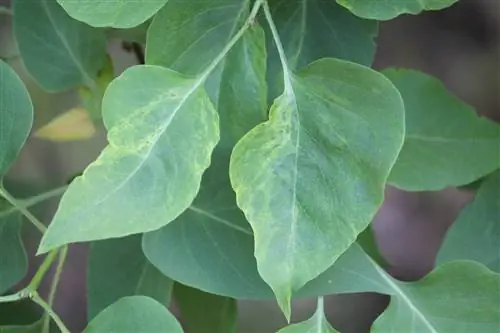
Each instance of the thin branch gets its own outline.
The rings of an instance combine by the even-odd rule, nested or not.
[[[67,246],[64,246],[59,253],[58,263],[52,282],[49,294],[48,300],[48,304],[51,309],[55,298],[63,267],[67,256],[68,248]],[[42,333],[48,333],[50,328],[50,317],[47,313],[43,320],[43,326]]]
[[[62,320],[60,318],[53,310],[48,303],[43,300],[39,295],[38,292],[35,291],[30,294],[30,299],[37,304],[40,305],[49,316],[55,322],[59,329],[61,333],[71,333],[66,327]]]
[[[49,270],[56,257],[59,250],[57,249],[52,251],[47,255],[42,263],[38,269],[35,275],[29,284],[27,288],[29,290],[33,291],[37,290],[41,283],[48,270]]]
[[[14,206],[18,208],[16,209],[21,212],[41,233],[44,233],[47,229],[47,227],[42,223],[25,207],[21,204],[20,204],[18,200],[11,195],[10,194],[4,187],[0,186],[0,196],[2,196],[10,203]]]

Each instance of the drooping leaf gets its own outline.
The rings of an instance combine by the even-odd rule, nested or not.
[[[354,62],[370,67],[374,58],[376,46],[374,40],[378,30],[378,22],[358,18],[332,0],[328,1],[320,0],[301,0],[293,1],[271,0],[269,5],[288,59],[288,65],[293,69],[299,69],[316,60],[327,57],[337,58]],[[268,49],[270,50],[268,80],[272,92],[270,98],[274,98],[283,91],[282,72],[280,61],[274,46],[271,34],[268,31]]]
[[[175,284],[174,291],[174,295],[176,302],[180,309],[183,321],[190,332],[211,333],[235,333],[237,315],[237,307],[236,300],[229,298],[203,292],[199,290],[185,286],[181,284]]]
[[[320,297],[320,301],[318,301],[318,306],[313,316],[309,319],[303,322],[295,324],[290,325],[284,328],[279,330],[278,333],[340,333],[332,327],[327,320],[325,316],[322,297]]]
[[[167,307],[169,306],[173,281],[162,274],[151,264],[147,260],[142,252],[141,243],[141,235],[134,235],[123,238],[92,242],[87,273],[88,274],[87,283],[87,315],[90,320],[107,307],[123,297],[137,295],[142,295],[150,297]]]
[[[251,229],[243,214],[236,205],[235,195],[229,181],[229,156],[236,142],[249,130],[267,118],[267,103],[265,75],[266,71],[266,55],[264,33],[256,23],[231,50],[225,60],[219,79],[211,81],[218,84],[217,102],[221,126],[221,139],[212,157],[212,164],[204,175],[200,192],[191,207],[172,223],[156,231],[144,235],[143,248],[148,259],[166,275],[186,285],[216,293],[227,293],[240,292],[246,295],[259,294],[259,288],[263,286],[265,294],[269,290],[259,277],[255,267],[255,260],[252,254],[253,237]],[[226,259],[220,261],[221,256]]]
[[[125,333],[126,332],[144,332],[167,333],[182,333],[183,331],[180,325],[172,314],[162,305],[153,299],[143,296],[131,296],[129,297],[124,297],[108,307],[96,316],[88,325],[83,333],[92,333],[115,332]]]
[[[271,109],[269,121],[258,126],[243,137],[236,146],[231,157],[230,176],[239,207],[243,210],[254,231],[256,257],[260,274],[273,290],[281,307],[287,315],[292,294],[326,270],[356,239],[359,233],[367,227],[383,201],[386,179],[403,143],[404,131],[403,103],[397,90],[384,76],[360,65],[336,59],[323,59],[312,64],[298,73],[285,75],[285,92],[275,102]]]
[[[397,0],[391,1],[369,0],[335,0],[341,5],[348,9],[357,16],[369,19],[380,20],[390,20],[402,14],[418,14],[425,10],[440,10],[450,6],[457,2],[459,0]]]
[[[500,273],[500,171],[498,171],[487,177],[482,183],[473,202],[468,205],[463,209],[458,218],[448,231],[445,237],[444,242],[438,254],[437,263],[439,264],[458,259],[465,259],[477,261]]]
[[[13,9],[15,13],[13,21],[15,36],[23,62],[27,70],[42,87],[49,91],[62,91],[76,86],[85,85],[89,87],[94,87],[94,80],[97,73],[104,61],[106,53],[106,42],[104,32],[90,27],[71,18],[66,13],[55,0],[13,0]]]
[[[42,127],[35,132],[34,136],[38,138],[58,142],[72,141],[89,139],[93,137],[96,131],[96,129],[87,110],[80,108],[74,108],[58,116]]]
[[[29,95],[23,83],[16,73],[4,62],[0,60],[0,178],[5,174],[13,162],[17,157],[29,134],[33,123],[33,106]]]
[[[200,74],[216,57],[221,52],[248,14],[250,0],[187,1],[183,0],[169,0],[154,18],[148,31],[146,49],[146,63],[155,65],[159,65],[176,70],[184,74],[193,75]]]
[[[387,283],[393,288],[393,295],[389,307],[375,322],[372,329],[372,333],[400,332],[417,333],[468,333],[472,332],[491,333],[498,333],[500,313],[498,288],[500,284],[500,275],[494,273],[481,264],[470,261],[455,261],[440,266],[423,279],[413,283],[404,283],[387,279]]]
[[[191,205],[199,189],[202,174],[208,168],[212,151],[219,139],[218,116],[203,88],[203,78],[191,79],[162,67],[143,65],[129,68],[109,85],[103,100],[103,119],[108,132],[108,145],[95,162],[91,163],[81,176],[74,180],[64,195],[52,222],[41,243],[39,254],[64,244],[119,237],[155,230],[172,221]]]
[[[136,0],[132,1],[128,0],[104,0],[57,0],[62,7],[66,10],[69,15],[75,19],[86,23],[91,26],[98,27],[131,28],[139,25],[154,15],[169,0]]]
[[[389,178],[390,184],[402,189],[415,191],[432,190],[438,190],[451,186],[457,186],[467,184],[500,168],[500,126],[485,118],[481,118],[476,115],[473,109],[450,94],[440,82],[434,78],[412,70],[398,70],[390,69],[383,72],[396,86],[402,94],[405,103],[406,115],[406,134],[405,143]]]
[[[21,217],[19,213],[14,213],[0,219],[0,295],[7,291],[11,287],[18,282],[26,275],[28,267],[27,257],[21,237]],[[0,203],[0,208],[5,207],[1,201]]]

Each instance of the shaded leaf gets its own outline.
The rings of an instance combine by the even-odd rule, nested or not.
[[[87,110],[80,108],[74,108],[58,116],[42,127],[35,132],[34,136],[38,138],[58,142],[81,140],[89,139],[93,137],[96,131],[95,127]]]
[[[33,123],[33,106],[29,95],[22,81],[12,68],[2,61],[0,61],[0,178],[4,175],[17,157],[29,134]]]
[[[185,286],[181,284],[175,284],[174,289],[174,294],[176,302],[180,309],[182,318],[190,332],[197,333],[235,333],[237,315],[237,307],[236,300],[229,298],[203,292],[199,290]]]
[[[478,117],[472,108],[459,100],[448,92],[442,83],[434,78],[412,70],[397,70],[391,69],[383,72],[396,86],[402,94],[405,103],[406,115],[406,134],[404,146],[393,169],[389,178],[390,184],[402,189],[414,191],[433,190],[438,190],[451,186],[465,185],[491,172],[500,167],[500,126],[485,118]]]
[[[180,325],[172,314],[162,305],[153,299],[143,296],[132,296],[128,297],[124,297],[108,307],[94,318],[88,325],[83,333],[93,333],[112,332],[127,333],[144,332],[167,333],[182,333],[183,331]]]
[[[467,205],[461,212],[458,218],[448,231],[446,235],[442,246],[438,254],[437,261],[438,264],[459,259],[473,260],[481,263],[500,274],[500,183],[500,171],[497,172],[489,176],[482,182],[480,187],[473,202]]]
[[[459,0],[403,0],[391,1],[369,0],[335,0],[341,5],[345,7],[359,17],[378,20],[390,20],[402,14],[418,14],[425,10],[440,10],[450,6],[457,2]]]
[[[76,86],[83,85],[94,87],[94,80],[97,73],[104,61],[106,52],[106,41],[104,32],[90,27],[69,17],[55,0],[13,0],[13,9],[15,13],[13,21],[15,36],[23,62],[27,70],[42,87],[49,91],[62,91]]]
[[[87,292],[87,315],[90,320],[108,306],[125,296],[142,295],[151,297],[168,308],[170,302],[171,292],[173,285],[173,281],[162,274],[151,264],[147,260],[142,252],[141,243],[141,235],[133,235],[129,237],[92,242],[88,265]]]
[[[271,108],[269,121],[257,126],[240,140],[233,151],[230,168],[231,182],[236,193],[238,205],[244,212],[254,231],[256,257],[260,274],[273,290],[282,309],[287,313],[292,295],[308,282],[324,272],[356,239],[359,233],[367,227],[383,201],[385,181],[402,145],[404,133],[403,104],[398,91],[385,77],[366,67],[337,59],[324,59],[314,63],[298,73],[285,75],[285,92],[275,102]]]
[[[309,319],[303,322],[295,324],[290,325],[284,328],[279,330],[278,333],[338,333],[338,331],[331,327],[325,316],[323,305],[323,301],[322,296],[318,302],[318,306],[313,316]]]
[[[0,326],[0,333],[41,333],[43,328],[43,320],[41,319],[30,325],[20,326],[22,325],[16,326]]]
[[[92,26],[98,27],[131,28],[139,25],[154,15],[169,0],[115,0],[111,1],[93,0],[57,0],[62,7],[66,10],[69,15],[75,19],[86,23]]]
[[[109,85],[103,100],[103,119],[108,132],[108,145],[95,162],[91,163],[80,177],[74,180],[64,195],[53,220],[43,238],[39,250],[40,254],[64,244],[119,237],[155,230],[172,221],[191,205],[199,189],[202,174],[208,168],[212,151],[219,139],[218,116],[202,86],[203,78],[191,79],[167,69],[155,66],[144,65],[129,68]]]

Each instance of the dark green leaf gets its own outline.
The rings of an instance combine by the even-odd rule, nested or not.
[[[444,242],[439,252],[437,260],[438,264],[458,259],[465,259],[478,261],[496,272],[500,273],[500,171],[497,172],[487,177],[482,183],[476,195],[475,200],[464,208],[455,222],[445,236]]]
[[[17,157],[29,134],[33,123],[33,106],[29,95],[23,83],[13,69],[4,62],[0,60],[0,178],[5,174],[13,162]]]
[[[59,91],[82,85],[94,87],[94,80],[105,59],[106,51],[106,41],[104,32],[90,27],[69,17],[59,5],[56,0],[13,0],[13,8],[15,13],[13,22],[15,35],[24,65],[28,71],[42,87],[49,91]]]
[[[109,85],[103,100],[103,119],[108,131],[108,145],[97,159],[84,171],[83,175],[74,180],[63,197],[53,220],[40,245],[39,252],[42,253],[64,244],[119,237],[158,229],[175,219],[190,206],[199,190],[202,175],[209,165],[212,151],[219,139],[218,116],[203,87],[204,78],[189,79],[163,67],[144,65],[131,67]]]
[[[439,190],[451,186],[464,185],[492,172],[500,167],[500,126],[485,118],[478,117],[472,108],[451,95],[439,81],[427,75],[411,70],[396,70],[392,69],[384,71],[385,75],[393,82],[400,91],[404,99],[406,112],[406,134],[405,143],[391,174],[389,180],[391,184],[399,188],[412,191]]]
[[[143,296],[131,296],[122,298],[110,306],[100,313],[92,320],[84,331],[84,333],[135,333],[139,332],[164,333],[183,333],[182,328],[173,315],[162,305],[153,299]]]
[[[41,333],[43,328],[43,320],[38,320],[38,321],[30,325],[22,326],[0,326],[0,333]]]
[[[149,296],[165,306],[169,305],[173,281],[165,276],[149,263],[142,252],[141,243],[141,235],[135,235],[124,238],[105,240],[92,243],[91,248],[88,268],[87,291],[87,315],[89,319],[93,318],[101,311],[121,298],[127,296],[140,295]]]
[[[450,6],[457,2],[459,0],[396,0],[392,1],[370,0],[335,0],[341,5],[345,7],[358,16],[370,19],[381,20],[390,20],[401,14],[418,14],[425,10],[440,10]]]
[[[235,331],[237,316],[237,307],[236,300],[229,298],[203,292],[199,290],[179,284],[175,284],[174,291],[174,295],[176,302],[180,309],[182,318],[190,332],[195,333],[234,333]]]
[[[0,295],[4,293],[16,283],[20,281],[27,273],[28,265],[27,258],[23,243],[20,235],[21,227],[21,217],[19,213],[14,213],[0,219]],[[6,207],[0,203],[0,208]]]
[[[395,87],[382,75],[366,67],[337,59],[324,59],[314,63],[296,74],[285,73],[285,93],[277,99],[271,109],[269,121],[257,126],[238,142],[231,157],[230,176],[239,207],[243,210],[254,231],[256,256],[260,274],[274,291],[282,309],[287,314],[292,294],[322,273],[355,241],[359,233],[367,227],[383,201],[386,180],[401,148],[404,136],[404,109],[401,97]]]
[[[130,28],[141,24],[154,15],[169,0],[136,0],[132,1],[128,0],[104,0],[57,0],[62,7],[67,11],[69,15],[75,19],[86,23],[95,27],[103,27]]]

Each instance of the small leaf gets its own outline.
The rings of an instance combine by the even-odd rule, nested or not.
[[[391,174],[389,180],[390,184],[405,190],[418,191],[429,191],[438,190],[451,186],[465,185],[500,168],[500,161],[498,157],[500,153],[500,126],[485,118],[478,117],[473,109],[450,94],[438,80],[424,74],[410,70],[397,70],[391,69],[383,72],[395,85],[401,93],[405,102],[406,116],[406,134],[405,143]]]
[[[69,15],[75,19],[86,23],[91,26],[98,27],[131,28],[139,25],[151,17],[166,4],[168,0],[136,0],[132,1],[128,0],[83,0],[57,0],[62,7],[66,10]]]
[[[459,259],[473,260],[481,263],[493,270],[500,273],[500,202],[500,171],[498,171],[487,177],[482,183],[473,202],[467,205],[461,212],[458,218],[447,233],[437,259],[438,264]]]
[[[166,333],[182,333],[183,331],[180,325],[172,314],[162,305],[153,299],[143,296],[132,296],[128,297],[124,297],[108,307],[94,318],[89,324],[83,333],[91,333],[116,332],[122,333],[143,332]]]
[[[327,320],[325,316],[323,305],[323,298],[319,297],[318,306],[314,314],[311,318],[306,321],[299,323],[290,325],[278,331],[278,333],[340,333],[332,327]]]
[[[14,213],[0,218],[0,296],[18,282],[26,275],[28,267],[27,257],[22,240],[20,235],[22,222],[20,214]],[[4,205],[0,205],[0,207],[5,207]]]
[[[60,115],[35,132],[34,136],[38,138],[57,142],[74,141],[90,139],[94,136],[96,130],[88,112],[82,108],[74,108]]]
[[[260,274],[273,290],[282,309],[287,314],[292,294],[322,273],[355,241],[359,233],[367,227],[383,201],[386,179],[403,143],[404,131],[403,103],[397,90],[385,77],[366,67],[337,59],[324,59],[314,63],[298,73],[285,75],[285,92],[272,105],[268,122],[259,125],[242,138],[233,150],[230,168],[231,183],[236,193],[238,205],[244,212],[254,232],[256,257]]]
[[[43,238],[39,249],[39,253],[70,243],[120,237],[155,230],[171,222],[190,206],[199,190],[202,175],[209,165],[212,151],[219,140],[218,116],[203,87],[203,78],[191,79],[161,67],[145,65],[130,67],[109,85],[103,100],[103,119],[108,132],[108,145],[95,162],[89,165],[81,177],[76,178],[63,196],[53,220]],[[141,83],[138,90],[137,82]]]
[[[135,235],[123,238],[92,242],[87,273],[87,296],[88,318],[92,319],[101,311],[121,298],[127,296],[140,295],[149,296],[167,307],[169,306],[173,281],[162,274],[151,264],[147,260],[142,252],[141,243],[141,235]]]
[[[4,62],[0,60],[0,178],[5,174],[13,162],[17,157],[29,134],[33,123],[33,106],[29,95],[23,83],[14,71]]]
[[[357,16],[369,19],[380,20],[390,20],[402,14],[418,14],[425,10],[440,10],[449,7],[459,0],[404,0],[392,1],[370,0],[337,0],[338,3],[348,9]]]
[[[237,315],[237,307],[236,300],[229,298],[203,292],[199,290],[185,286],[181,284],[175,284],[174,291],[175,300],[180,309],[182,318],[190,332],[209,333],[235,333]]]
[[[27,70],[42,87],[51,92],[66,90],[75,86],[84,85],[93,88],[95,84],[94,80],[105,59],[106,51],[106,41],[104,32],[90,27],[69,17],[55,0],[13,0],[13,7],[14,13],[13,24],[16,39],[23,62]]]

